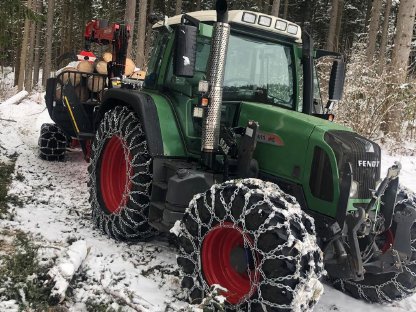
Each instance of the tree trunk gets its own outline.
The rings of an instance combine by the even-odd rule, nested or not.
[[[196,11],[202,10],[201,9],[201,0],[196,0]]]
[[[61,12],[62,12],[60,28],[62,34],[60,40],[60,49],[59,54],[61,55],[69,51],[66,50],[66,46],[68,27],[68,8],[67,1],[69,0],[64,0],[62,1]]]
[[[16,57],[15,66],[14,73],[15,71],[14,86],[18,86],[18,82],[20,73],[20,61],[22,45],[22,40],[20,40],[19,43],[17,50]]]
[[[145,54],[143,55],[148,56],[149,54],[149,52],[151,48],[153,37],[151,34],[152,32],[152,25],[149,23],[147,23],[146,30],[146,34],[147,34],[145,42]],[[149,4],[149,8],[148,12],[151,13],[154,11],[154,0],[150,0],[148,6]]]
[[[181,14],[182,10],[182,0],[176,0],[175,15],[177,15]]]
[[[30,36],[28,53],[27,58],[27,62],[25,78],[25,90],[31,93],[32,89],[33,65],[34,57],[34,51],[36,31],[36,22],[32,20],[30,23],[30,31],[29,36]],[[36,10],[37,4],[36,5],[36,0],[30,0],[32,1],[28,1],[28,5],[30,5],[30,9],[32,10]]]
[[[326,45],[326,49],[330,51],[333,51],[335,47],[336,33],[337,27],[338,7],[338,0],[332,0],[332,4],[330,16],[330,21],[328,35]]]
[[[366,31],[368,26],[369,26],[370,21],[371,17],[372,6],[373,0],[367,0],[367,4],[365,20],[364,27],[364,31]]]
[[[263,12],[263,3],[264,5],[263,0],[258,0],[257,3],[259,12]]]
[[[394,41],[394,47],[392,55],[391,72],[395,83],[400,84],[405,83],[407,76],[407,72],[413,32],[413,28],[415,20],[416,8],[416,2],[413,0],[401,0],[398,14],[398,18],[396,28],[396,33]],[[401,115],[403,107],[393,107],[389,112],[387,128],[389,134],[396,136],[400,133],[401,123]]]
[[[288,17],[288,12],[289,0],[285,0],[284,7],[283,19],[287,19]]]
[[[128,42],[127,56],[131,58],[132,57],[131,52],[132,52],[132,48],[134,32],[135,17],[136,7],[136,0],[127,0],[126,2],[125,17],[125,23],[130,26],[130,36]]]
[[[394,46],[392,58],[392,70],[396,72],[400,71],[398,82],[404,82],[407,77],[407,70],[409,59],[414,24],[415,20],[416,6],[416,2],[413,0],[401,0],[396,28],[396,33],[394,42]]]
[[[373,60],[376,48],[378,32],[379,32],[379,23],[382,5],[382,0],[374,0],[373,3],[371,13],[371,18],[369,26],[368,45],[366,53],[367,61],[369,62]]]
[[[337,19],[336,27],[335,42],[334,47],[335,51],[339,51],[340,49],[339,44],[340,46],[341,36],[342,22],[343,16],[344,0],[339,0],[338,6]]]
[[[139,22],[138,25],[138,36],[137,40],[138,44],[137,43],[136,62],[136,66],[143,70],[143,69],[145,65],[145,50],[146,30],[146,26],[147,4],[147,0],[140,0]]]
[[[271,15],[278,17],[279,16],[280,4],[280,0],[273,0]]]
[[[383,26],[381,42],[380,46],[379,65],[379,72],[380,74],[384,71],[386,63],[386,55],[388,40],[388,32],[390,17],[391,10],[392,4],[392,0],[386,0],[386,5],[385,9]]]
[[[36,27],[35,52],[34,50],[34,70],[33,81],[33,85],[35,88],[38,84],[39,80],[40,58],[40,46],[42,30],[42,21],[38,21]],[[37,0],[36,12],[39,14],[42,12],[42,8],[43,2],[42,0]]]
[[[20,59],[19,73],[18,84],[18,91],[22,91],[24,86],[25,77],[25,73],[27,60],[27,54],[29,37],[30,27],[30,22],[28,18],[25,19],[24,28],[24,33],[22,43]],[[30,2],[27,3],[28,7],[30,8]]]
[[[49,78],[51,70],[52,55],[53,25],[53,19],[55,3],[55,0],[48,0],[47,22],[46,31],[46,43],[44,60],[43,83],[44,86],[46,86],[46,80]]]

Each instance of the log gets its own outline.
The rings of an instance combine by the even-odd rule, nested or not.
[[[74,72],[78,72],[79,71],[75,68],[71,67],[67,67],[62,70],[64,73],[62,76],[63,83],[65,84],[68,80],[69,79],[74,87],[78,85],[79,84],[81,79],[81,75],[76,73],[66,73],[66,72],[70,71]]]
[[[146,75],[146,72],[144,71],[135,71],[130,77],[130,78],[140,80],[144,80]]]
[[[88,73],[93,73],[94,69],[94,64],[88,61],[84,60],[85,61],[80,61],[77,67],[77,70],[81,72]]]
[[[89,90],[93,92],[99,92],[103,90],[104,88],[104,78],[99,76],[92,76],[88,77],[87,85]]]
[[[59,100],[62,99],[62,91],[61,86],[57,84],[56,90],[55,93],[55,100]]]
[[[95,64],[95,68],[96,72],[100,73],[98,74],[102,74],[107,75],[108,74],[107,67],[107,63],[104,61],[100,61]]]
[[[134,62],[129,58],[126,58],[126,62],[125,73],[126,76],[131,76],[133,73],[136,67]]]
[[[18,104],[25,98],[30,94],[26,91],[24,90],[22,91],[21,91],[7,100],[2,103],[2,105],[9,105]]]
[[[81,102],[86,102],[89,98],[89,91],[87,87],[80,84],[75,88],[75,92]]]
[[[102,56],[102,60],[108,63],[108,62],[112,61],[112,53],[110,52],[105,52]]]
[[[54,267],[49,270],[48,274],[50,278],[50,282],[54,285],[51,291],[49,299],[52,304],[55,305],[64,301],[66,292],[73,277],[79,269],[85,259],[89,253],[89,249],[85,241],[77,241],[73,243],[57,261]]]

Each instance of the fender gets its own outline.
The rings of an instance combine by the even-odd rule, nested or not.
[[[176,120],[169,103],[160,101],[156,102],[150,94],[128,89],[117,89],[113,88],[105,92],[103,98],[102,103],[96,116],[95,125],[98,125],[106,112],[119,105],[131,107],[141,120],[147,141],[149,152],[151,156],[185,156],[183,144],[177,142],[182,142]]]

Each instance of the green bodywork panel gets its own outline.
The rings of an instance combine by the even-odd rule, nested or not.
[[[326,121],[326,120],[278,107],[264,104],[254,103],[242,103],[239,124],[241,126],[246,126],[249,120],[258,121],[260,134],[255,153],[254,158],[258,161],[260,170],[268,174],[282,178],[293,183],[302,185],[308,205],[310,209],[335,218],[339,194],[339,179],[335,155],[329,145],[325,144],[324,135],[327,130],[340,130],[349,131],[345,127]],[[315,146],[320,146],[330,157],[333,177],[334,200],[330,202],[314,197],[311,193],[309,183]],[[272,142],[262,142],[269,137],[273,135],[277,135],[282,143],[276,145],[276,141],[270,140]]]
[[[164,156],[179,157],[185,157],[186,155],[184,144],[182,138],[175,114],[175,112],[168,98],[165,96],[156,92],[145,91],[143,92],[147,94],[152,97],[156,106],[158,114],[160,124],[163,143],[164,151]]]

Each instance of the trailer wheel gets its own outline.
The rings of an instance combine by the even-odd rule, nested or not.
[[[152,177],[152,159],[148,152],[146,138],[139,119],[132,110],[126,107],[119,106],[105,114],[93,141],[89,169],[90,201],[92,209],[92,217],[97,227],[109,236],[118,240],[141,240],[153,236],[155,232],[148,223],[148,215]]]
[[[416,222],[411,229],[412,256],[409,264],[403,266],[403,273],[364,274],[364,280],[357,282],[349,280],[339,279],[334,279],[333,282],[335,288],[352,296],[372,303],[389,303],[403,299],[416,293]],[[397,197],[395,211],[403,210],[406,206],[416,209],[416,195],[405,188],[400,188]],[[385,246],[390,245],[394,240],[393,234],[390,230],[385,233]],[[382,246],[381,250],[385,250],[391,247],[383,248]]]
[[[246,179],[227,182],[214,186],[203,194],[196,195],[190,203],[178,230],[180,253],[177,261],[183,275],[182,286],[186,289],[192,303],[199,303],[202,299],[210,296],[213,287],[219,287],[220,293],[226,300],[226,310],[249,311],[310,311],[324,291],[319,279],[323,272],[322,253],[316,243],[314,221],[300,209],[299,205],[293,197],[282,192],[275,184],[255,179]]]
[[[43,124],[41,127],[39,141],[38,139],[39,153],[40,157],[45,160],[50,161],[61,161],[65,159],[66,148],[68,143],[68,139],[64,132],[55,124]]]

